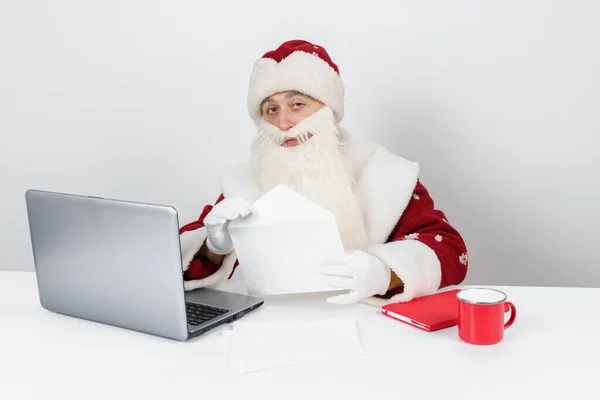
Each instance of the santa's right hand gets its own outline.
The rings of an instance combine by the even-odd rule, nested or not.
[[[216,204],[209,214],[204,218],[204,223],[207,233],[206,245],[213,254],[224,255],[233,251],[233,244],[228,231],[228,226],[231,221],[239,218],[243,218],[249,215],[253,215],[257,212],[254,206],[242,198],[238,197],[227,198]]]

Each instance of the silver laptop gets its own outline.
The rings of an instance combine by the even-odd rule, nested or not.
[[[49,311],[128,329],[182,341],[201,334],[223,323],[234,321],[263,304],[263,298],[205,288],[184,292],[182,262],[179,236],[178,214],[173,207],[29,189],[25,195],[33,254],[41,306]]]

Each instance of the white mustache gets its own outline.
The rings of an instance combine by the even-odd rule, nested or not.
[[[286,140],[293,139],[297,139],[300,143],[304,143],[310,139],[313,135],[311,132],[305,132],[301,133],[296,136],[286,136],[280,139],[277,139],[278,144],[283,144]]]
[[[260,135],[256,139],[260,141],[268,141],[279,146],[283,145],[286,140],[292,139],[296,139],[303,143],[307,142],[312,136],[317,136],[322,134],[320,126],[322,126],[322,120],[331,121],[332,126],[332,130],[335,129],[333,114],[330,108],[325,106],[311,116],[306,118],[296,125],[288,130],[284,131],[262,120],[259,129]]]
[[[297,125],[296,126],[287,131],[283,131],[278,128],[274,127],[271,129],[265,129],[263,132],[263,136],[270,141],[277,145],[282,145],[286,140],[293,139],[297,139],[299,142],[304,143],[309,140],[309,135],[312,136],[316,134],[308,131],[304,127]]]

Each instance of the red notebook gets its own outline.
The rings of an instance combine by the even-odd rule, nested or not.
[[[460,289],[455,289],[417,298],[408,302],[388,304],[382,307],[382,313],[387,316],[424,330],[431,332],[453,326],[458,325],[458,300],[456,296]]]

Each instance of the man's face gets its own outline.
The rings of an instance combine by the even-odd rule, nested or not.
[[[267,122],[283,131],[287,131],[306,118],[312,115],[323,107],[323,103],[299,92],[295,91],[287,91],[272,95],[262,102],[261,107],[262,118]],[[296,138],[290,138],[281,144],[285,147],[293,147],[299,145],[300,141]]]

